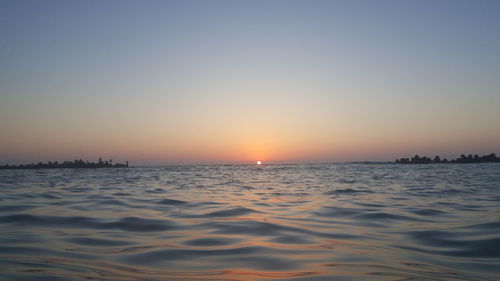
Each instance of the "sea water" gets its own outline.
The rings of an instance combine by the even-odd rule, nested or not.
[[[500,280],[500,164],[486,164],[443,164],[421,165],[363,164],[266,165],[261,167],[249,165],[137,167],[118,169],[68,169],[0,170],[0,280],[422,280]]]

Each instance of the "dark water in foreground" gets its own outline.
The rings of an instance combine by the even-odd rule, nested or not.
[[[0,171],[0,280],[341,280],[500,280],[500,164],[409,165],[334,164],[330,165],[272,165],[259,168],[252,166],[192,166],[118,169],[34,170]]]

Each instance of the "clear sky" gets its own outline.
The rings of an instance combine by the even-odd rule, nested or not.
[[[312,0],[220,1],[72,1],[5,0],[0,3],[0,164],[75,159],[95,160],[100,156],[118,161],[130,160],[132,164],[240,163],[259,161],[267,162],[327,162],[369,160],[386,160],[419,154],[455,157],[460,154],[500,152],[500,1],[421,0],[415,1],[316,1]]]

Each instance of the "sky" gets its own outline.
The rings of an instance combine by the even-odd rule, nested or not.
[[[386,161],[417,154],[457,157],[462,153],[500,153],[500,1],[425,0],[419,1],[318,1],[314,0],[218,1],[145,1],[5,0],[0,2],[0,164],[79,159],[95,160],[99,157],[141,165],[208,163],[253,163],[258,160],[269,163],[336,162],[369,160]]]

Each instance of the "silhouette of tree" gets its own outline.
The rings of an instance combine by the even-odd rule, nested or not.
[[[4,165],[0,165],[0,169],[39,169],[46,168],[44,169],[63,168],[101,168],[128,167],[128,160],[126,164],[118,163],[112,164],[111,160],[109,161],[103,162],[101,157],[97,163],[94,162],[84,161],[82,159],[71,161],[63,161],[62,163],[56,162],[58,161],[52,162],[50,161],[46,163],[38,162],[37,164],[31,163],[32,164],[10,165],[8,164]]]
[[[495,153],[492,153],[488,155],[478,156],[476,153],[474,156],[470,154],[466,156],[465,154],[461,154],[459,158],[450,160],[444,159],[442,161],[438,155],[432,159],[426,156],[421,157],[418,155],[416,155],[410,159],[406,158],[401,158],[396,160],[396,163],[405,164],[421,164],[444,163],[477,163],[496,162],[500,162],[500,158],[496,157]]]

